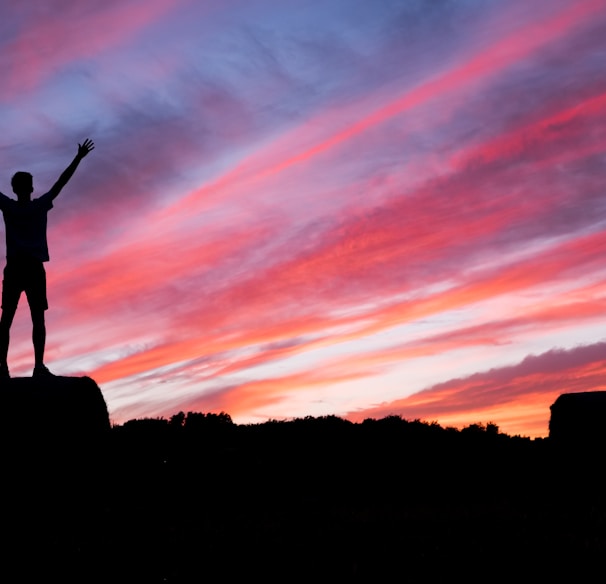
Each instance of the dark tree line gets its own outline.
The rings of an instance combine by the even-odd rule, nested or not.
[[[507,581],[556,577],[583,581],[585,572],[602,563],[605,546],[606,505],[601,459],[603,453],[588,445],[567,449],[551,442],[503,434],[495,424],[473,424],[460,430],[394,416],[353,423],[335,416],[313,417],[246,425],[235,424],[227,413],[180,412],[168,418],[132,420],[99,435],[98,440],[48,448],[36,458],[36,444],[28,450],[28,464],[4,463],[6,483],[13,486],[3,512],[7,560],[36,556],[37,562],[16,561],[24,582],[56,575],[66,582],[197,582],[266,580],[275,581],[396,581],[401,582],[486,581],[486,572],[473,570],[482,562],[496,570],[488,579]]]

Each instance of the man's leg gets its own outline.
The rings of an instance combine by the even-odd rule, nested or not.
[[[31,309],[31,313],[33,326],[32,337],[34,347],[35,363],[33,374],[34,377],[54,377],[54,375],[48,370],[44,364],[44,355],[46,335],[45,318],[44,309]]]
[[[44,356],[46,336],[45,317],[44,309],[32,309],[31,314],[33,327],[32,332],[32,338],[34,349],[35,363],[35,367],[42,367],[44,364]]]
[[[10,329],[12,325],[17,308],[21,292],[20,284],[18,274],[7,265],[4,270],[2,285],[2,311],[0,317],[0,377],[7,378],[10,376],[7,364],[8,353],[10,338]]]
[[[29,304],[33,328],[32,329],[32,339],[34,348],[35,364],[33,374],[35,376],[53,376],[44,364],[44,357],[46,337],[45,312],[48,307],[46,292],[46,276],[43,264],[41,262],[30,267],[29,280],[25,291]]]
[[[10,338],[10,330],[16,311],[16,306],[14,307],[10,306],[2,309],[2,313],[0,317],[0,375],[7,377],[8,375],[8,370],[7,361]]]

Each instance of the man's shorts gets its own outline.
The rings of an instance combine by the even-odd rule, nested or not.
[[[48,306],[46,288],[46,273],[42,261],[30,259],[24,260],[20,259],[16,260],[8,261],[4,271],[4,276],[2,290],[2,310],[16,310],[22,292],[25,292],[30,308],[30,310],[47,310]]]

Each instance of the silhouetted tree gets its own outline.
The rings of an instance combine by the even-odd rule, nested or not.
[[[210,413],[188,412],[184,420],[184,428],[189,431],[216,429],[217,428],[223,428],[227,426],[232,426],[233,422],[229,414],[222,412],[218,414]]]
[[[170,417],[169,424],[174,427],[179,427],[179,428],[183,427],[185,420],[186,416],[184,412],[182,411],[181,411]]]

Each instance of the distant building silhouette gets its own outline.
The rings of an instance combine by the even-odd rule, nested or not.
[[[549,438],[559,443],[566,444],[582,443],[585,445],[606,443],[606,391],[595,391],[593,392],[567,393],[560,395],[550,407],[551,413],[549,425]]]

